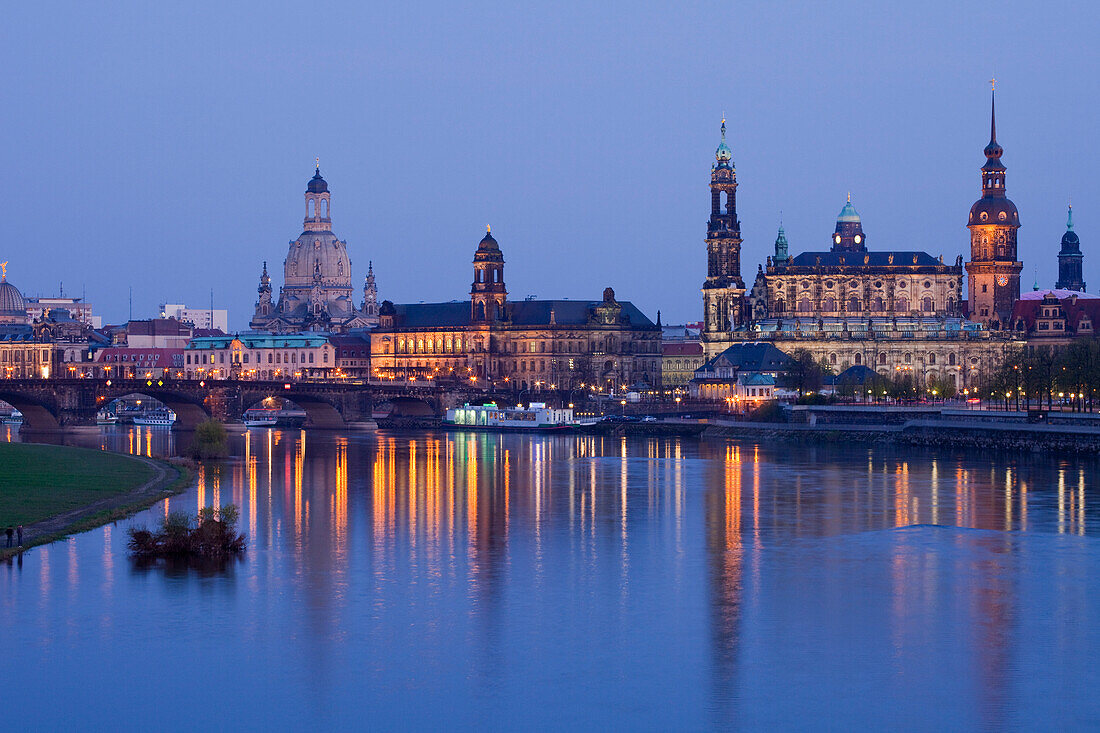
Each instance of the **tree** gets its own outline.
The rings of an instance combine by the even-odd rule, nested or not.
[[[800,397],[806,393],[820,390],[824,375],[832,373],[832,367],[824,361],[819,362],[810,351],[804,348],[799,348],[793,352],[786,371],[781,378],[781,386],[796,389]]]

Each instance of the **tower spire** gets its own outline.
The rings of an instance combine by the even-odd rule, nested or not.
[[[995,107],[995,77],[990,79],[991,87],[991,143],[995,143],[996,141]]]
[[[1072,209],[1072,204],[1069,204],[1068,208],[1067,225],[1067,230],[1071,231],[1073,230]]]

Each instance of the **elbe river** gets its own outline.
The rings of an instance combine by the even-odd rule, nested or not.
[[[707,729],[1095,729],[1100,726],[1100,565],[1097,460],[1063,456],[700,439],[422,432],[356,433],[255,430],[232,435],[233,458],[201,468],[195,487],[134,517],[33,551],[0,568],[0,718],[10,730],[113,729],[596,729],[690,730]],[[156,524],[167,512],[236,503],[249,544],[244,558],[216,568],[139,567],[126,554],[127,527]],[[186,436],[156,429],[111,427],[64,436],[67,443],[140,454],[171,454]]]

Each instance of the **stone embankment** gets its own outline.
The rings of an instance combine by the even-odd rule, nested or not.
[[[712,423],[703,433],[703,437],[725,437],[747,439],[779,439],[820,443],[853,444],[887,443],[920,446],[972,448],[1025,452],[1059,452],[1100,454],[1100,430],[1090,425],[1036,424],[989,420],[915,419],[899,424],[845,424],[837,422],[811,424],[726,422]]]

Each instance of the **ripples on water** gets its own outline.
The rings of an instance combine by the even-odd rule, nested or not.
[[[29,553],[21,564],[0,565],[0,640],[20,674],[8,676],[5,715],[33,728],[118,725],[181,728],[204,724],[482,728],[614,727],[655,729],[828,727],[933,728],[1095,727],[1100,724],[1093,660],[1098,650],[1095,460],[900,449],[570,436],[255,431],[235,439],[235,459],[202,468],[195,488],[136,517]],[[229,503],[238,504],[250,549],[243,560],[215,573],[136,567],[125,555],[125,530],[132,522],[152,524],[166,512]],[[69,442],[146,455],[171,454],[182,437],[161,431],[112,428],[65,438]]]

